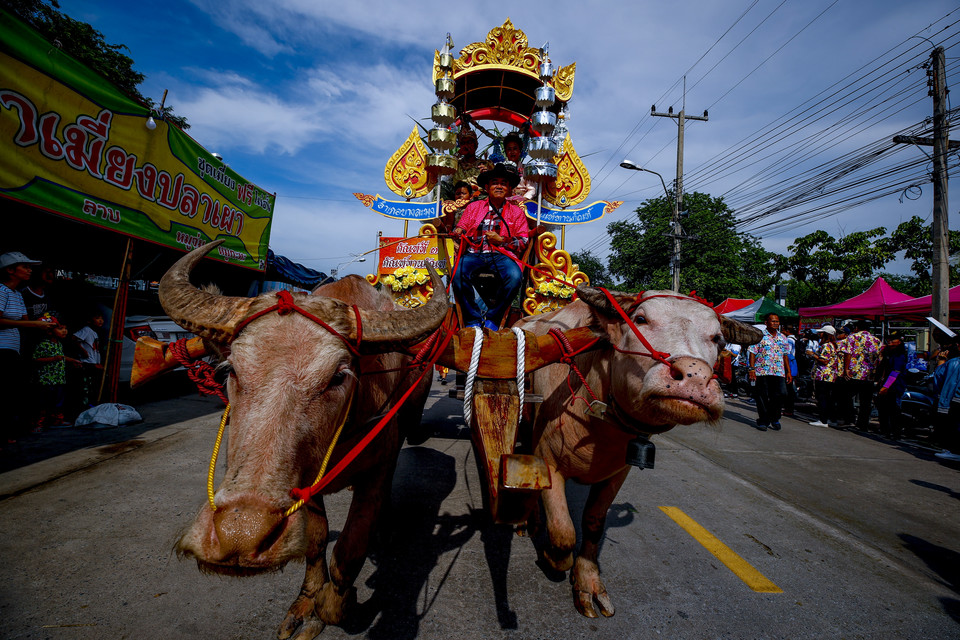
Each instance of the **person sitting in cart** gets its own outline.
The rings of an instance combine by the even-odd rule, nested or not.
[[[518,257],[523,254],[529,237],[528,223],[523,209],[506,199],[521,179],[513,165],[500,163],[495,167],[480,174],[477,180],[480,187],[487,191],[487,198],[470,202],[453,231],[455,238],[463,236],[467,244],[453,278],[453,291],[462,311],[464,326],[469,327],[485,327],[495,331],[499,329],[504,315],[520,288],[523,276]],[[499,281],[495,296],[484,309],[477,301],[474,290],[476,279],[482,272],[492,272]],[[504,250],[510,255],[499,252],[497,248]]]
[[[508,199],[515,202],[519,202],[536,198],[537,184],[526,179],[523,174],[524,170],[521,161],[524,144],[520,133],[516,131],[511,131],[504,139],[504,153],[508,161],[512,162],[517,168],[521,178],[520,184],[512,190],[512,194]]]

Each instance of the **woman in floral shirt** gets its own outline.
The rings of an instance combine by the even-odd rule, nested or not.
[[[836,329],[828,324],[816,330],[820,335],[820,348],[818,352],[811,355],[817,364],[813,372],[815,395],[818,404],[819,420],[810,424],[814,426],[827,427],[834,427],[838,425],[836,413],[836,401],[837,381],[841,374],[843,363],[842,354],[837,350],[836,335]]]
[[[844,367],[843,376],[847,382],[850,396],[859,396],[859,410],[856,423],[857,428],[864,431],[869,430],[869,423],[874,385],[873,380],[882,345],[879,339],[869,333],[869,322],[861,320],[856,323],[856,331],[838,343],[838,350],[844,354]]]

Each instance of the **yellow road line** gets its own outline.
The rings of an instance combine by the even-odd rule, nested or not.
[[[660,506],[659,508],[727,567],[754,591],[765,593],[781,593],[784,591],[764,576],[755,568],[677,507]]]

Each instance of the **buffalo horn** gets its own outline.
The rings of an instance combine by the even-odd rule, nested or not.
[[[745,346],[753,345],[760,342],[763,336],[762,332],[758,329],[748,324],[721,315],[719,317],[723,336],[727,343],[733,343]]]
[[[222,244],[223,240],[216,240],[192,251],[176,262],[161,279],[159,285],[159,297],[161,305],[169,317],[184,329],[213,342],[226,343],[234,336],[238,324],[254,311],[254,307],[267,306],[256,298],[225,296],[200,290],[190,282],[190,273],[199,261],[212,249]]]
[[[360,310],[362,326],[362,339],[361,350],[370,353],[394,351],[401,347],[418,343],[430,335],[443,321],[448,311],[449,305],[442,279],[430,264],[426,262],[426,267],[430,275],[434,292],[429,301],[423,306],[409,310],[384,311]],[[352,322],[354,333],[352,337],[356,338],[356,325]],[[353,319],[353,312],[349,311],[349,317]]]

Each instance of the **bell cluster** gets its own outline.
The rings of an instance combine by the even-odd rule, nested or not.
[[[555,70],[549,58],[547,44],[541,51],[541,63],[539,67],[539,77],[544,84],[536,90],[536,105],[539,110],[534,112],[531,118],[531,128],[541,136],[531,138],[528,143],[527,152],[531,159],[524,167],[524,174],[526,178],[539,182],[544,182],[555,179],[557,175],[557,166],[552,159],[562,153],[563,136],[558,138],[557,134],[566,135],[566,127],[563,121],[566,114],[562,114],[559,127],[557,114],[549,110],[555,103],[555,88],[547,84],[553,80]]]
[[[438,101],[432,106],[431,117],[435,125],[428,133],[428,143],[435,152],[427,155],[427,165],[429,170],[439,175],[454,174],[458,168],[458,158],[453,152],[457,143],[457,134],[449,127],[456,121],[457,115],[456,108],[448,102],[455,96],[455,82],[452,75],[454,58],[450,52],[454,46],[448,32],[447,41],[438,58],[439,76],[435,83],[435,91]]]

